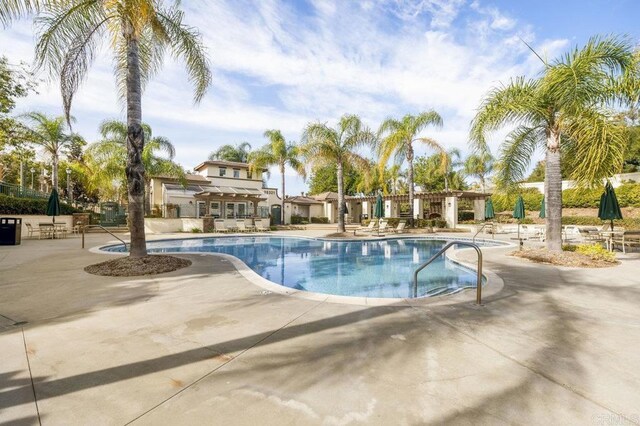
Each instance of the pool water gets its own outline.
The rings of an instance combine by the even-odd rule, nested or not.
[[[209,252],[229,254],[239,259],[255,272],[267,280],[294,289],[336,295],[393,298],[413,298],[413,273],[418,266],[427,260],[448,242],[444,240],[406,238],[370,241],[359,240],[349,241],[337,241],[292,237],[258,236],[236,236],[230,237],[196,238],[147,242],[149,253]],[[462,289],[476,286],[476,272],[453,262],[441,256],[419,274],[418,297],[426,297],[455,292]],[[103,250],[118,252],[124,251],[123,246],[110,246]]]

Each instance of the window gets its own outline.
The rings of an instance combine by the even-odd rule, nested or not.
[[[220,167],[219,170],[219,176],[224,177],[222,176],[226,176],[226,168],[224,167]]]
[[[233,169],[233,177],[236,178],[240,178],[240,170],[238,169]]]

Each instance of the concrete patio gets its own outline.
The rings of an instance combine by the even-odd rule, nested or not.
[[[183,255],[194,262],[189,268],[153,277],[131,279],[89,276],[82,267],[113,257],[82,250],[78,237],[64,240],[24,240],[20,247],[0,247],[0,424],[248,424],[564,424],[640,424],[640,255],[623,256],[621,266],[604,269],[574,269],[532,264],[505,256],[512,248],[488,250],[484,265],[504,279],[504,290],[485,299],[482,308],[468,302],[428,306],[361,306],[309,300],[267,292],[243,278],[228,260],[206,255]],[[107,235],[90,234],[88,247],[112,241]]]

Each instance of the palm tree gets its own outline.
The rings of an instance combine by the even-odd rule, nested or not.
[[[46,154],[50,156],[52,160],[52,187],[58,191],[58,172],[60,156],[65,149],[69,148],[76,142],[85,143],[80,136],[68,131],[66,118],[62,116],[56,117],[51,117],[39,112],[31,112],[22,116],[25,122],[24,136],[28,138],[28,142],[42,147]]]
[[[243,163],[247,163],[249,159],[250,152],[252,147],[248,142],[243,142],[236,145],[227,144],[222,146],[208,156],[209,160],[218,160],[238,162]]]
[[[117,120],[106,120],[101,123],[99,131],[103,139],[86,149],[92,166],[91,180],[96,188],[109,187],[115,181],[122,181],[126,180],[125,168],[127,152],[127,124]],[[144,177],[145,191],[147,195],[145,199],[145,211],[150,212],[151,208],[149,195],[150,189],[151,177],[162,176],[183,179],[185,174],[183,169],[173,161],[175,154],[175,149],[173,145],[167,138],[160,136],[153,136],[151,127],[147,124],[141,123],[144,133],[145,144],[142,154],[142,162],[146,172]]]
[[[441,117],[437,112],[431,110],[426,112],[421,113],[416,116],[407,114],[400,120],[392,118],[388,118],[381,124],[378,134],[380,139],[378,147],[378,152],[380,167],[384,168],[391,157],[394,156],[396,164],[402,164],[405,160],[408,164],[407,182],[409,187],[409,210],[412,222],[414,218],[414,168],[413,164],[414,156],[414,143],[418,142],[423,143],[441,153],[444,165],[445,159],[445,151],[443,147],[433,139],[426,137],[418,137],[418,134],[428,126],[432,125],[438,127],[442,127],[443,121]]]
[[[303,155],[312,166],[319,167],[330,164],[335,164],[337,168],[338,206],[338,232],[345,232],[345,225],[344,218],[345,212],[344,169],[349,166],[361,170],[366,170],[369,165],[368,160],[364,158],[354,150],[367,144],[373,145],[376,139],[374,134],[365,126],[357,115],[346,115],[341,117],[336,128],[331,128],[325,123],[311,123],[305,128],[302,139],[303,143],[302,148]]]
[[[599,182],[620,170],[626,141],[624,127],[614,119],[607,106],[622,97],[614,84],[633,62],[633,48],[628,41],[614,37],[592,37],[582,49],[576,49],[550,63],[546,63],[541,77],[534,79],[517,78],[492,90],[484,99],[472,123],[471,140],[480,151],[486,151],[486,134],[510,124],[516,125],[502,144],[496,179],[499,186],[508,187],[522,181],[535,151],[540,147],[545,150],[546,249],[559,252],[562,246],[561,231],[562,201],[561,160],[570,162],[571,178],[583,186]]]
[[[168,49],[175,56],[184,60],[191,81],[195,87],[195,100],[200,102],[211,82],[209,65],[200,36],[196,29],[183,23],[184,13],[179,7],[179,1],[166,8],[162,0],[76,1],[40,0],[5,0],[0,7],[0,24],[6,27],[12,20],[36,12],[36,24],[39,30],[36,52],[36,62],[39,67],[47,69],[52,76],[59,76],[65,114],[69,118],[73,97],[84,80],[102,42],[107,40],[114,58],[116,78],[122,99],[126,99],[127,119],[127,179],[129,222],[131,234],[130,257],[141,257],[147,255],[144,230],[144,167],[142,161],[142,153],[144,146],[144,131],[141,124],[142,114],[141,100],[143,87],[159,70],[163,63],[164,54]]]
[[[306,177],[306,171],[300,159],[299,147],[292,143],[287,143],[280,130],[266,130],[263,136],[269,139],[269,143],[256,151],[251,152],[249,156],[250,170],[252,174],[260,174],[264,170],[273,166],[277,166],[281,175],[281,188],[282,192],[281,213],[281,223],[284,224],[285,216],[285,169],[288,165],[301,176]]]
[[[484,151],[477,154],[470,154],[466,159],[463,166],[463,170],[466,175],[478,178],[482,192],[486,192],[486,176],[491,173],[493,169],[494,159],[489,151]]]

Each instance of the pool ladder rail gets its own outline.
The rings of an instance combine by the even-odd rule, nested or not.
[[[496,228],[494,222],[486,222],[482,224],[482,225],[477,231],[474,235],[472,239],[472,240],[474,244],[476,238],[485,227],[490,226],[491,226],[491,228],[492,238],[495,239]]]
[[[446,250],[455,245],[459,245],[474,248],[478,256],[477,271],[476,300],[476,304],[481,305],[482,279],[482,271],[483,259],[481,250],[477,244],[463,241],[452,241],[447,244],[433,256],[421,265],[414,271],[413,280],[414,299],[418,297],[418,274],[425,268],[441,256]]]
[[[82,249],[86,248],[85,247],[85,230],[87,229],[94,228],[98,228],[108,233],[115,238],[121,242],[124,246],[125,252],[127,251],[127,246],[126,242],[104,227],[100,225],[87,225],[82,227]]]

